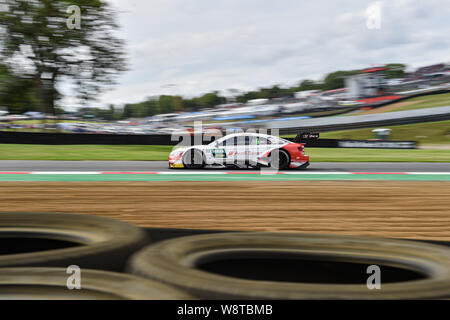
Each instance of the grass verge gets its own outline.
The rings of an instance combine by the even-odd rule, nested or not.
[[[390,112],[399,111],[403,111],[420,109],[437,107],[446,106],[450,106],[450,93],[445,93],[443,94],[432,95],[426,96],[421,96],[406,100],[404,100],[412,104],[390,111]]]
[[[71,160],[111,160],[118,161],[135,160],[139,161],[148,160],[167,160],[169,152],[172,150],[172,146],[152,146],[130,145],[35,145],[13,144],[0,144],[0,160],[62,160],[66,161]]]
[[[307,153],[311,156],[311,161],[320,162],[450,162],[450,150],[402,150],[380,149],[367,149],[333,148],[308,148]]]
[[[0,160],[61,160],[65,161],[72,160],[127,161],[167,161],[169,152],[172,150],[173,146],[143,146],[129,145],[125,146],[89,145],[52,146],[46,145],[32,145],[0,144]],[[450,150],[390,150],[368,149],[346,149],[308,148],[307,152],[311,157],[311,161],[318,162],[450,162]]]
[[[450,143],[450,120],[446,121],[430,122],[414,124],[393,126],[386,126],[392,130],[391,140],[416,141],[423,145],[436,144],[441,144]],[[332,139],[348,139],[365,140],[374,138],[372,130],[376,128],[367,128],[363,129],[350,130],[334,132],[328,132],[321,134],[321,138]]]

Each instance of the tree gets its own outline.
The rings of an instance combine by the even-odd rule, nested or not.
[[[94,98],[102,91],[114,83],[115,77],[125,70],[124,46],[123,42],[113,34],[117,28],[113,11],[105,0],[82,0],[76,1],[81,11],[81,24],[79,29],[69,28],[68,21],[69,15],[67,11],[72,2],[61,0],[0,0],[0,29],[4,30],[0,37],[0,57],[16,74],[20,74],[22,78],[32,78],[35,88],[40,111],[55,113],[55,106],[61,95],[57,88],[60,83],[68,80],[73,82],[77,98],[84,102]]]
[[[331,90],[343,88],[345,87],[345,78],[349,77],[350,76],[355,75],[360,73],[360,70],[350,70],[348,71],[337,71],[329,74],[325,77],[323,86],[322,90]]]
[[[320,84],[318,84],[312,80],[303,80],[302,82],[301,80],[299,87],[298,86],[298,91],[300,91],[315,90],[320,89]]]
[[[184,106],[182,97],[178,96],[174,96],[173,98],[173,102],[175,111],[180,112],[184,111]]]
[[[256,91],[250,91],[236,97],[236,100],[241,103],[245,103],[250,100],[261,98],[261,96],[260,92]]]
[[[35,91],[32,80],[24,78],[22,79],[11,73],[5,65],[0,65],[0,107],[6,107],[9,113],[14,114],[19,114],[37,110],[37,102],[35,98]]]
[[[127,103],[124,107],[122,117],[123,119],[130,118],[134,115],[133,114],[132,105],[128,104]]]
[[[145,115],[147,116],[151,116],[155,115],[159,113],[158,105],[158,101],[157,99],[152,97],[153,98],[149,98],[145,103]]]
[[[161,95],[159,98],[158,105],[159,113],[170,113],[174,111],[174,104],[173,97],[171,96],[165,95]]]
[[[405,70],[407,66],[404,64],[394,63],[396,64],[389,64],[385,65],[386,71],[386,77],[389,78],[403,78],[404,76]]]
[[[218,96],[218,92],[214,92],[212,93],[208,93],[199,98],[199,102],[202,107],[205,108],[210,108],[220,104],[224,101],[221,97]]]
[[[183,100],[184,110],[192,111],[196,111],[199,109],[199,105],[198,98],[193,98],[191,99],[185,99]]]

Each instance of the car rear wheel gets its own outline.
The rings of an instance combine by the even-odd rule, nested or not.
[[[204,168],[205,164],[203,153],[200,151],[195,149],[191,149],[191,150],[186,151],[184,155],[183,156],[183,163],[186,169],[200,169]]]
[[[288,153],[282,149],[280,149],[272,152],[270,156],[270,164],[269,162],[270,167],[274,168],[275,169],[286,169],[289,167],[290,161],[290,157]]]

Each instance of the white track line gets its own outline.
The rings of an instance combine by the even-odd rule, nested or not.
[[[284,174],[293,175],[321,175],[326,174],[333,175],[337,175],[354,174],[351,172],[335,172],[319,171],[316,171],[312,172],[284,172]]]
[[[55,172],[29,172],[29,174],[38,175],[91,175],[102,174],[102,172],[92,172],[82,171],[78,172],[66,171],[57,171]]]
[[[155,174],[173,175],[203,175],[212,174],[217,175],[228,174],[228,172],[216,172],[218,171],[211,172],[207,172],[203,171],[201,172],[158,172]]]
[[[450,172],[410,172],[407,174],[416,175],[450,175]]]

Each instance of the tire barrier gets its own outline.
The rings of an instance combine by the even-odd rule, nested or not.
[[[70,265],[76,265],[82,268],[87,268],[117,271],[122,271],[126,261],[131,254],[145,245],[146,237],[146,231],[127,223],[97,216],[87,215],[48,213],[0,213],[0,268],[18,266],[66,267]]]
[[[188,294],[158,282],[140,278],[130,275],[112,272],[82,269],[80,275],[80,291],[75,288],[70,290],[67,284],[69,275],[64,268],[0,268],[0,300],[74,300],[189,300],[193,299]]]
[[[445,247],[412,241],[396,240],[362,237],[326,235],[262,233],[222,233],[178,238],[158,243],[143,249],[131,257],[127,270],[134,274],[160,281],[179,288],[201,299],[431,299],[450,298],[450,251]],[[370,290],[368,286],[368,267],[374,265],[380,267],[381,289]]]

